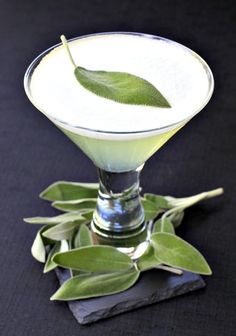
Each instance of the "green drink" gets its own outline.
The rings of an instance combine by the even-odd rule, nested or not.
[[[121,172],[130,171],[140,166],[152,155],[171,137],[179,130],[179,126],[166,132],[154,135],[135,139],[119,140],[115,140],[99,139],[80,135],[67,130],[64,128],[60,128],[76,145],[80,147],[84,152],[94,163],[98,167],[104,170],[114,172]]]

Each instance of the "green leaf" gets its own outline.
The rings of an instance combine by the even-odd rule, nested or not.
[[[151,220],[155,218],[158,214],[162,212],[162,209],[161,209],[152,202],[146,199],[142,199],[142,205],[144,209],[145,215],[145,220]]]
[[[70,273],[70,277],[72,277],[82,274],[88,274],[88,273],[75,270],[69,269]],[[74,249],[74,244],[73,246],[74,238],[73,236],[72,238],[68,240],[69,249],[67,250],[71,250]],[[78,231],[78,229],[74,235],[75,236],[77,235]],[[65,251],[60,251],[63,252]]]
[[[65,240],[61,240],[63,241],[57,241],[51,249],[48,255],[46,263],[44,267],[43,273],[47,273],[52,270],[56,268],[58,266],[52,260],[53,257],[56,253],[61,252],[68,251],[69,247],[67,241]]]
[[[79,230],[76,235],[74,239],[74,248],[83,247],[93,245],[93,242],[91,233],[88,227],[84,224],[82,224],[79,229]]]
[[[76,228],[87,220],[83,218],[78,220],[73,221],[69,221],[63,222],[52,227],[43,233],[43,236],[50,239],[58,241],[63,240],[68,240],[72,238]]]
[[[71,249],[76,249],[81,247],[80,244],[80,230],[79,230],[74,234],[76,235],[72,238],[71,243]],[[83,223],[81,226],[81,228],[83,224],[84,225]]]
[[[154,224],[153,230],[152,231],[153,233],[158,232],[164,232],[172,234],[175,234],[174,226],[173,225],[169,218],[165,217],[167,218],[161,219],[163,218],[158,219]]]
[[[47,188],[40,194],[40,197],[46,200],[53,201],[65,201],[82,199],[87,198],[96,198],[98,193],[98,184],[90,183],[79,183],[73,182],[59,181],[52,184]]]
[[[81,219],[84,217],[82,217],[80,212],[72,212],[68,213],[52,217],[38,217],[24,218],[24,221],[31,224],[58,224],[65,221],[72,221]]]
[[[64,35],[60,36],[71,62],[75,69],[74,72],[76,78],[81,85],[88,90],[97,95],[117,102],[126,104],[145,105],[170,108],[171,107],[169,103],[156,87],[146,80],[142,78],[129,73],[119,72],[98,71],[90,70],[77,66],[72,56],[66,39]]]
[[[143,271],[154,268],[159,265],[160,265],[161,262],[156,257],[154,248],[151,246],[149,246],[146,252],[138,259],[137,264],[139,270],[142,271]]]
[[[62,267],[67,268],[89,272],[114,272],[122,270],[131,268],[133,265],[131,258],[125,254],[119,251],[115,248],[110,246],[90,246],[88,247],[83,247],[66,252],[62,253],[59,253],[54,256],[53,261]]]
[[[42,238],[44,245],[44,246],[53,245],[55,244],[55,241],[46,237],[45,238],[42,234]],[[52,227],[52,225],[51,225],[47,227],[47,229]]]
[[[205,199],[207,199],[221,195],[224,191],[223,188],[219,188],[209,191],[203,192],[193,196],[181,198],[177,198],[169,196],[165,196],[170,206],[170,207],[174,208],[176,207],[184,209],[194,205],[199,202]]]
[[[57,209],[64,211],[77,211],[79,210],[80,212],[86,210],[86,211],[90,210],[94,210],[96,206],[96,201],[98,201],[94,198],[90,199],[84,199],[68,201],[56,201],[52,203],[52,206]]]
[[[182,239],[174,235],[167,233],[156,233],[151,236],[151,242],[154,248],[157,257],[162,263],[167,265],[196,273],[208,275],[212,274],[211,270],[209,266],[204,258],[198,250],[197,250],[191,245]]]
[[[48,229],[48,226],[45,226],[41,228],[37,233],[32,246],[31,249],[32,256],[38,261],[44,263],[46,260],[46,253],[44,240],[42,236],[42,233]]]
[[[182,223],[184,216],[184,211],[179,211],[179,210],[173,213],[168,217],[169,219],[172,223],[175,229],[176,228]]]
[[[60,251],[61,243],[60,241],[56,242],[55,244],[50,251],[48,255],[47,260],[45,264],[43,272],[46,273],[52,270],[58,266],[52,261],[52,257],[57,253]]]
[[[167,100],[156,87],[146,80],[142,78],[129,73],[121,72],[117,72],[99,71],[89,70],[79,66],[77,66],[74,71],[76,78],[83,87],[97,95],[120,103],[127,104],[144,105],[149,106],[169,108],[171,107]]]
[[[158,207],[162,209],[169,209],[169,204],[167,200],[166,200],[164,196],[157,195],[150,193],[145,193],[144,196],[145,199],[153,203]]]
[[[119,272],[106,274],[90,275],[80,275],[72,278],[66,281],[51,298],[51,300],[71,300],[84,299],[94,297],[109,295],[121,292],[128,289],[136,283],[140,274],[141,273],[134,268],[133,268],[124,272]]]
[[[93,245],[93,242],[91,233],[88,228],[87,225],[83,224],[82,224],[79,229],[76,233],[71,244],[71,248],[75,249],[76,248]],[[90,274],[87,272],[85,272],[71,269],[72,276],[76,276],[82,274]]]
[[[90,211],[83,212],[83,217],[87,219],[89,221],[91,221],[93,218],[94,210]]]

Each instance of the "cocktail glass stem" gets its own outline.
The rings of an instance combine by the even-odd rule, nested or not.
[[[101,237],[105,237],[113,239],[118,239],[133,237],[141,233],[145,229],[144,212],[141,202],[140,195],[139,175],[143,167],[143,165],[138,168],[131,171],[118,173],[110,172],[100,169],[98,169],[99,181],[99,190],[96,209],[93,217],[92,230]]]

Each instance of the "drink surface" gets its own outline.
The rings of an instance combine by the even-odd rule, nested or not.
[[[30,92],[34,104],[54,121],[60,121],[71,126],[77,126],[76,133],[94,137],[98,137],[81,131],[82,128],[103,132],[143,132],[170,126],[187,120],[200,110],[207,101],[210,92],[209,77],[209,70],[204,62],[192,51],[176,43],[163,39],[153,38],[149,36],[114,33],[93,35],[74,40],[69,43],[72,54],[76,64],[91,70],[99,70],[127,72],[145,79],[152,83],[167,99],[171,103],[171,108],[161,108],[137,105],[122,104],[95,95],[81,86],[74,76],[74,70],[63,46],[58,46],[44,57],[34,71],[30,85]],[[109,134],[105,137],[108,141]]]

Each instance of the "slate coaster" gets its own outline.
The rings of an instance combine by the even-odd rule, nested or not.
[[[161,270],[152,270],[142,273],[138,282],[131,288],[124,292],[108,296],[77,301],[72,301],[68,302],[69,307],[77,321],[81,324],[88,324],[96,321],[144,306],[171,298],[180,295],[205,287],[205,283],[201,276],[188,272],[184,272],[181,276],[172,274]],[[56,273],[61,285],[69,276],[68,270],[56,269]]]

